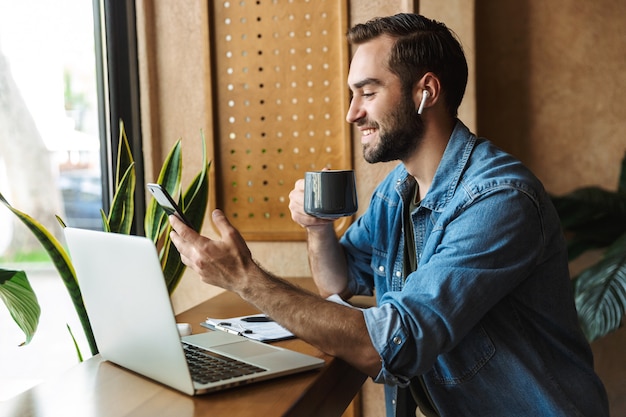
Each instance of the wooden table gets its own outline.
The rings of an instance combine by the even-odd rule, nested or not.
[[[294,339],[276,343],[281,346],[325,359],[326,365],[321,370],[311,371],[221,392],[195,397],[190,397],[106,361],[97,355],[79,364],[57,378],[45,382],[0,405],[0,417],[50,417],[54,416],[107,417],[131,416],[136,417],[186,417],[201,416],[254,417],[273,416],[314,417],[341,416],[360,389],[366,377],[343,361],[325,354],[301,340]],[[207,330],[198,324],[207,317],[223,318],[259,312],[236,295],[225,292],[177,316],[177,322],[191,322],[194,334]],[[296,279],[297,284],[310,288],[312,284],[310,279]]]

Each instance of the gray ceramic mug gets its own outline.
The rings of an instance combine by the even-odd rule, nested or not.
[[[304,202],[304,209],[307,214],[320,218],[329,219],[335,219],[346,216],[350,216],[357,212],[358,207],[354,170],[327,170],[325,171],[313,171],[305,173]]]

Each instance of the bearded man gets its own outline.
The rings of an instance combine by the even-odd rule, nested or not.
[[[299,179],[290,195],[291,218],[307,230],[308,254],[313,278],[322,296],[338,294],[345,299],[362,294],[376,294],[377,306],[361,310],[337,304],[293,286],[259,267],[252,259],[248,246],[219,209],[213,212],[213,220],[223,237],[215,241],[199,235],[172,216],[172,238],[186,264],[198,272],[204,281],[235,292],[301,338],[325,352],[341,358],[385,386],[387,416],[415,416],[416,406],[427,416],[609,416],[605,389],[593,369],[591,350],[578,325],[569,276],[567,255],[558,216],[540,181],[517,160],[471,132],[456,116],[467,84],[467,64],[461,45],[446,25],[411,13],[375,19],[350,29],[348,40],[356,46],[347,81],[353,95],[346,120],[359,128],[364,157],[368,162],[401,161],[375,189],[366,212],[337,240],[331,221],[312,217],[304,212],[304,183]]]

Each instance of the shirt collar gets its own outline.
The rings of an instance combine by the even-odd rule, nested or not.
[[[457,121],[438,167],[427,195],[422,200],[420,205],[434,211],[439,211],[443,210],[454,194],[472,151],[476,142],[476,138],[460,120]],[[396,188],[401,197],[410,191],[415,181],[403,167],[398,178]]]

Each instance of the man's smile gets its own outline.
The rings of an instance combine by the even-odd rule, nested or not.
[[[362,134],[361,141],[363,143],[368,142],[371,138],[377,131],[377,129],[375,128],[369,127],[367,128],[361,128],[360,130]]]

